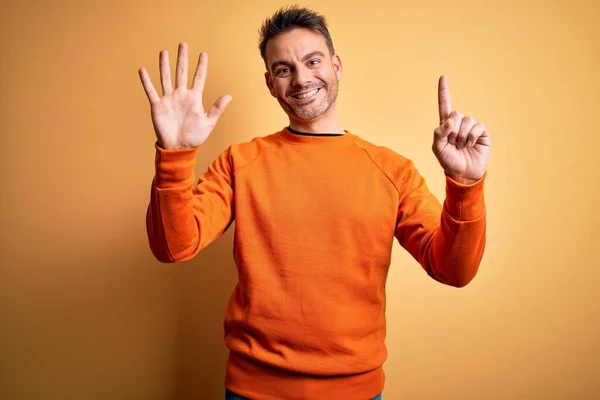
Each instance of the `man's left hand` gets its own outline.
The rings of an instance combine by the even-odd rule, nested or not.
[[[435,129],[432,150],[443,168],[450,178],[464,184],[471,184],[482,178],[486,174],[491,146],[491,141],[486,126],[469,116],[464,116],[460,112],[452,111],[448,84],[445,76],[441,76],[438,85],[438,96],[440,125]]]

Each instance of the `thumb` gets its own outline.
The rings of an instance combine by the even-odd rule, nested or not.
[[[212,107],[211,108],[208,113],[209,118],[218,120],[226,108],[229,103],[231,102],[232,98],[230,95],[225,95],[216,100]]]
[[[448,118],[444,123],[436,128],[434,132],[434,136],[436,140],[441,140],[447,138],[448,136],[452,131],[453,124],[453,120],[452,118]]]

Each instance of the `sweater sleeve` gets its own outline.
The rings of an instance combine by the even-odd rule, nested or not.
[[[234,219],[233,202],[233,176],[230,159],[230,147],[220,155],[199,178],[198,183],[194,184],[195,149],[177,150],[165,150],[156,145],[156,155],[155,162],[156,172],[151,187],[150,200],[146,217],[146,226],[150,249],[158,261],[166,263],[180,263],[191,259],[201,250],[213,242],[228,229]]]
[[[403,184],[399,188],[401,198],[397,217],[395,235],[399,242],[422,266],[429,275],[438,281],[451,286],[462,287],[466,285],[475,277],[484,253],[486,238],[486,214],[483,191],[484,177],[472,184],[467,185],[456,182],[446,175],[446,198],[442,205],[428,189],[425,181],[411,162],[402,179]]]

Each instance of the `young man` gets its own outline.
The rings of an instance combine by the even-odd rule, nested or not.
[[[289,117],[289,126],[270,135],[228,147],[195,182],[194,177],[195,151],[208,137],[232,97],[224,95],[206,112],[201,102],[207,67],[207,54],[201,53],[190,90],[187,83],[188,46],[179,45],[175,84],[173,89],[166,50],[160,53],[160,71],[163,96],[159,97],[145,70],[140,68],[141,81],[151,104],[151,113],[156,135],[156,169],[147,216],[147,228],[151,252],[162,262],[182,262],[190,259],[225,232],[235,218],[234,258],[240,275],[224,316],[225,343],[230,351],[226,371],[226,396],[230,399],[330,399],[363,400],[379,398],[384,386],[383,364],[386,358],[385,286],[394,238],[411,254],[434,280],[461,288],[475,277],[484,251],[486,222],[483,188],[490,150],[490,138],[484,125],[451,109],[448,85],[444,76],[439,79],[439,125],[434,131],[432,148],[446,176],[446,198],[443,205],[432,195],[411,161],[387,148],[377,146],[342,128],[337,118],[336,100],[343,69],[322,16],[306,8],[284,8],[265,21],[261,30],[260,50],[266,66],[265,81],[269,90]]]

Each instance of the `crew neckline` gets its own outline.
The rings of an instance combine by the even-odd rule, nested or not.
[[[320,134],[299,132],[294,130],[287,126],[278,133],[279,137],[284,140],[296,144],[316,144],[332,146],[341,146],[351,144],[354,136],[349,131],[345,130],[343,134],[339,133],[328,133]]]

